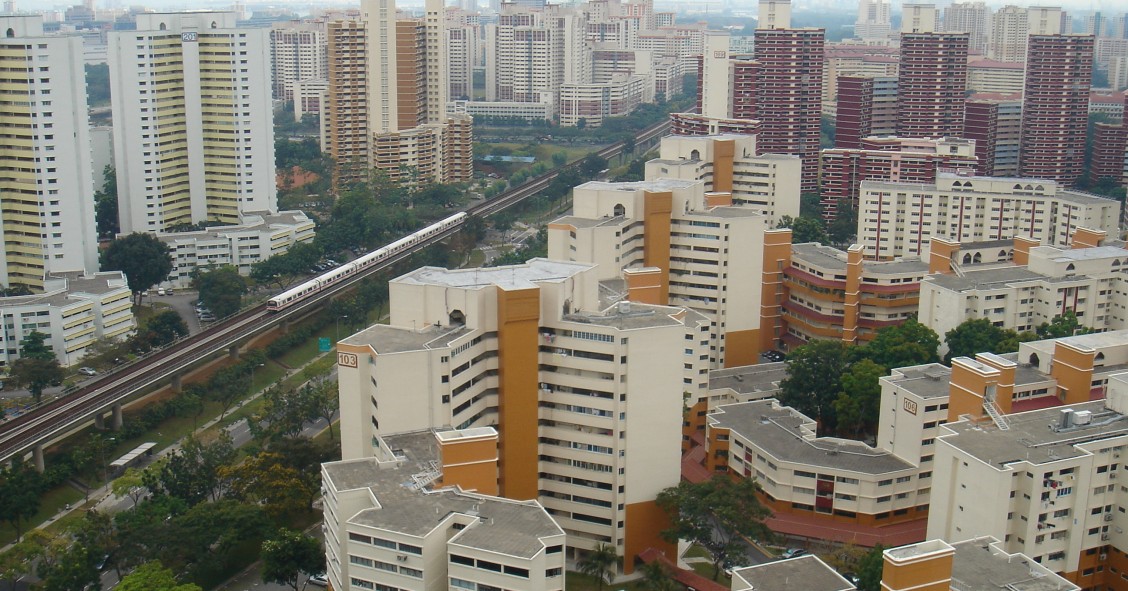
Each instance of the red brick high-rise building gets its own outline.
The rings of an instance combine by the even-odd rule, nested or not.
[[[1031,35],[1029,39],[1023,103],[1022,137],[1019,168],[1021,176],[1054,180],[1065,185],[1075,184],[1084,172],[1084,158],[1089,102],[1089,91],[1092,79],[1094,52],[1094,38],[1086,35]]]
[[[1114,178],[1119,185],[1128,186],[1128,127],[1122,123],[1096,123],[1089,175],[1090,181],[1096,183],[1106,178]]]
[[[837,110],[835,132],[835,148],[861,149],[863,139],[870,136],[888,136],[896,134],[897,114],[897,78],[884,76],[850,75],[840,75],[837,79]]]
[[[759,72],[756,84],[756,102],[755,117],[761,121],[762,129],[758,139],[758,152],[797,155],[803,159],[802,191],[816,191],[818,181],[818,162],[820,146],[821,106],[825,43],[825,30],[810,28],[798,29],[776,28],[772,29],[757,29],[754,34],[755,58],[759,65]]]
[[[965,122],[965,94],[967,87],[967,64],[969,37],[968,33],[902,33],[901,38],[901,56],[898,83],[898,136],[916,138],[963,137]]]

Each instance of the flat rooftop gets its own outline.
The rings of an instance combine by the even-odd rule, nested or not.
[[[624,182],[590,181],[579,185],[576,189],[608,191],[637,191],[641,190],[659,192],[678,190],[701,184],[701,181],[695,181],[666,178],[652,180]]]
[[[323,464],[324,473],[338,491],[368,488],[379,502],[379,507],[365,509],[347,519],[349,523],[387,530],[413,536],[424,536],[455,513],[475,518],[473,523],[450,539],[451,543],[527,558],[534,556],[543,549],[541,538],[563,534],[562,530],[536,501],[516,501],[463,492],[455,488],[433,490],[417,485],[419,475],[434,475],[439,454],[434,432],[430,430],[386,437],[384,441],[400,460],[396,465],[385,463],[382,467],[375,458],[369,458]]]
[[[564,315],[561,321],[610,327],[625,330],[678,325],[698,326],[709,321],[707,317],[700,313],[686,308],[634,303],[629,301],[611,305],[601,312],[581,312]]]
[[[1008,430],[1000,430],[990,422],[973,423],[966,421],[945,424],[943,428],[953,432],[939,436],[944,442],[998,469],[1004,469],[1008,464],[1024,461],[1037,465],[1083,456],[1089,453],[1076,447],[1080,443],[1128,435],[1128,421],[1125,416],[1106,408],[1104,401],[1094,401],[1063,407],[1055,407],[1007,415]],[[1087,410],[1093,414],[1089,425],[1077,425],[1064,429],[1058,429],[1064,407],[1075,411]]]
[[[1053,339],[1047,339],[1022,343],[1022,348],[1031,348],[1040,353],[1053,354],[1056,342],[1062,342],[1072,346],[1084,349],[1093,349],[1098,351],[1102,349],[1123,346],[1128,342],[1128,330],[1117,330],[1098,333],[1093,333]]]
[[[554,220],[551,224],[565,224],[573,226],[577,228],[589,228],[605,226],[615,226],[624,222],[626,216],[619,216],[596,218],[586,218],[573,215],[569,215]]]
[[[903,388],[909,392],[924,399],[948,397],[950,393],[951,368],[938,363],[895,369],[903,376],[899,377],[887,376],[882,379]]]
[[[733,574],[734,582],[732,587],[734,591],[853,591],[855,587],[828,565],[814,555],[806,555],[797,558],[776,561],[735,570]],[[744,580],[748,585],[743,585],[738,582],[737,577]]]
[[[800,243],[792,246],[792,258],[820,268],[845,270],[847,265],[847,252],[817,243]],[[928,271],[928,264],[918,258],[899,261],[863,261],[863,274],[918,274],[925,275]]]
[[[883,474],[915,470],[913,465],[885,451],[873,448],[861,442],[827,437],[806,439],[804,425],[808,425],[813,429],[813,421],[788,407],[773,407],[774,400],[769,399],[720,406],[708,416],[709,425],[728,429],[753,443],[778,460],[818,467],[869,474]]]
[[[561,281],[587,270],[594,268],[593,264],[581,263],[534,258],[524,264],[508,266],[461,269],[448,269],[437,267],[422,267],[392,280],[398,283],[420,285],[434,285],[468,289],[481,289],[492,285],[504,289],[524,289],[534,287],[536,283]]]
[[[1005,589],[1009,591],[1075,591],[1080,588],[1021,554],[1009,554],[1002,550],[994,538],[979,538],[952,544],[954,551],[951,586],[952,591],[981,591],[987,589]]]
[[[1123,258],[1128,255],[1128,251],[1122,248],[1113,246],[1102,246],[1085,248],[1065,249],[1048,246],[1040,246],[1031,249],[1031,254],[1045,254],[1047,259],[1064,262]]]
[[[368,346],[375,350],[377,354],[386,354],[446,347],[449,343],[468,331],[465,327],[456,325],[447,327],[430,325],[418,330],[407,328],[375,324],[340,341],[345,344],[357,346]]]
[[[779,382],[787,377],[787,362],[774,362],[714,370],[709,373],[709,390],[730,389],[740,394],[748,394],[770,396],[779,391]]]
[[[951,291],[960,292],[979,289],[999,289],[1013,283],[1026,281],[1045,280],[1047,276],[1030,270],[1023,266],[1002,266],[985,269],[968,268],[963,276],[952,274],[936,274],[930,275],[925,279],[938,286]]]

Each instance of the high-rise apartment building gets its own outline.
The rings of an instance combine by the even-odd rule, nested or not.
[[[585,17],[582,11],[562,5],[552,5],[539,10],[517,4],[504,3],[497,23],[486,26],[486,101],[541,102],[545,92],[552,98],[557,95],[562,84],[582,84],[590,82],[591,46],[585,35]]]
[[[206,222],[239,223],[241,212],[275,212],[277,207],[273,150],[274,142],[271,102],[269,29],[237,28],[234,12],[139,13],[136,31],[116,31],[109,34],[109,59],[120,226],[123,232],[160,232],[173,226]]]
[[[1065,185],[1073,185],[1084,172],[1084,156],[1089,104],[1089,88],[1092,80],[1093,62],[1093,37],[1081,35],[1030,35],[1024,96],[1019,176],[1053,180]]]
[[[790,2],[764,0],[760,4],[760,23],[771,23],[775,28],[757,28],[754,34],[755,58],[759,71],[755,77],[755,115],[749,118],[760,119],[762,127],[757,139],[760,153],[785,154],[799,156],[803,162],[802,186],[804,191],[816,191],[818,182],[818,153],[820,146],[821,102],[825,44],[825,30],[813,28],[795,29],[790,26]],[[780,5],[787,5],[786,12]]]
[[[270,43],[273,78],[273,98],[286,101],[293,101],[292,88],[293,83],[306,80],[323,80],[328,78],[327,35],[327,26],[325,20],[306,20],[275,23],[270,31]]]
[[[1128,186],[1128,126],[1123,123],[1107,123],[1102,122],[1094,124],[1094,138],[1089,175],[1090,182],[1095,183],[1107,178],[1113,179],[1122,186]]]
[[[867,180],[909,183],[930,183],[936,180],[938,172],[958,170],[974,171],[976,164],[973,142],[960,138],[914,139],[894,137],[869,137],[863,139],[858,149],[830,148],[821,152],[820,172],[823,213],[827,219],[835,219],[840,203],[845,202],[856,207],[861,183]]]
[[[967,91],[978,93],[1022,93],[1024,86],[1025,64],[1018,62],[1006,62],[989,59],[976,59],[968,63],[968,74]]]
[[[1021,139],[1022,105],[1021,95],[993,95],[981,94],[970,97],[966,103],[966,125],[965,138],[975,141],[975,153],[977,160],[977,173],[981,176],[1018,176],[1019,170],[1018,165]]]
[[[940,31],[940,14],[935,4],[927,3],[905,3],[902,7],[901,33],[931,33]]]
[[[322,119],[323,146],[338,162],[337,183],[348,183],[365,180],[369,169],[379,169],[395,182],[416,183],[465,181],[472,177],[472,118],[464,113],[447,114],[449,80],[446,74],[446,15],[441,2],[429,1],[422,19],[398,18],[393,0],[369,0],[362,4],[361,21],[338,21],[329,24],[329,83],[326,112]]]
[[[891,4],[889,0],[859,0],[858,15],[855,25],[854,33],[855,37],[865,40],[885,40],[889,38],[891,31]]]
[[[42,16],[0,16],[0,31],[7,32],[0,40],[0,71],[5,72],[0,91],[3,115],[0,119],[0,133],[4,138],[4,149],[0,151],[0,235],[3,239],[3,260],[0,266],[0,283],[5,288],[21,284],[39,292],[50,273],[97,271],[97,239],[94,220],[94,173],[91,169],[91,146],[81,37],[44,36]]]
[[[1068,14],[1057,7],[1023,7],[1007,5],[995,12],[991,21],[991,31],[988,49],[988,56],[993,59],[1006,62],[1026,62],[1029,35],[1056,35],[1071,33]]]
[[[898,82],[898,106],[899,114],[897,133],[900,137],[937,138],[948,136],[961,137],[964,132],[965,108],[964,104],[967,80],[967,60],[969,35],[965,33],[933,33],[929,32],[911,33],[901,34],[901,59]]]
[[[587,183],[576,188],[575,214],[555,220],[549,227],[549,255],[565,260],[590,261],[598,264],[597,277],[604,281],[626,277],[627,297],[633,302],[689,307],[709,319],[708,359],[712,367],[730,367],[756,363],[760,350],[758,306],[760,292],[758,260],[764,233],[770,226],[770,219],[749,208],[733,206],[730,194],[704,193],[702,182],[661,180],[632,183]],[[739,263],[720,250],[708,252],[697,244],[727,244],[730,251],[743,253]]]
[[[897,78],[893,76],[839,75],[837,86],[838,92],[836,116],[835,148],[860,149],[864,138],[875,136],[891,136],[896,134],[896,126],[898,118]]]
[[[935,183],[920,184],[862,181],[860,189],[858,220],[858,243],[864,246],[866,257],[884,260],[921,255],[931,237],[958,242],[975,242],[1023,236],[1050,246],[1069,246],[1076,230],[1081,227],[1116,234],[1121,210],[1119,201],[1069,190],[1050,180],[1027,178],[978,177],[939,172]]]
[[[979,1],[971,2],[957,2],[952,4],[944,9],[943,29],[946,32],[965,32],[969,34],[969,52],[977,54],[986,54],[991,20],[991,12],[985,2]]]
[[[479,472],[479,491],[492,483],[503,497],[520,501],[537,499],[566,533],[568,549],[589,550],[604,542],[622,556],[634,556],[649,547],[675,552],[660,536],[664,516],[654,500],[658,492],[679,482],[683,405],[688,391],[691,403],[708,394],[709,320],[688,308],[603,299],[622,284],[600,284],[593,264],[535,259],[517,266],[454,270],[423,267],[390,282],[390,323],[372,326],[338,343],[343,461],[385,456],[381,437],[430,429],[486,430],[496,425],[496,443],[488,447],[497,465],[496,479]],[[624,560],[624,571],[633,571],[634,561]]]

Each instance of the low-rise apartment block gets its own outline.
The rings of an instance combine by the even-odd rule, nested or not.
[[[1102,234],[1082,230],[1073,240],[1073,248],[1067,249],[1051,246],[1037,246],[1027,240],[1001,241],[993,249],[984,244],[985,253],[972,249],[965,252],[957,245],[934,240],[931,252],[950,260],[950,265],[941,265],[919,285],[920,293],[919,321],[942,335],[969,319],[988,319],[995,325],[1020,332],[1029,331],[1068,312],[1075,313],[1080,325],[1099,331],[1128,329],[1128,250],[1120,246],[1099,246]],[[1098,239],[1086,245],[1086,236]]]
[[[677,484],[680,478],[681,429],[686,392],[694,400],[708,394],[709,320],[688,308],[620,301],[622,286],[599,282],[595,264],[534,259],[520,266],[457,270],[423,267],[390,282],[390,325],[373,325],[338,344],[339,383],[342,413],[342,456],[347,461],[381,457],[380,437],[435,428],[469,429],[497,426],[498,494],[514,500],[538,500],[566,533],[569,549],[583,551],[605,542],[629,558],[651,546],[673,554],[673,548],[660,537],[664,515],[653,501],[660,490]],[[633,561],[625,560],[623,569],[633,571]]]
[[[49,277],[44,281],[43,292],[35,295],[0,298],[0,315],[3,319],[0,335],[2,346],[0,365],[7,365],[19,358],[21,342],[32,332],[36,331],[47,335],[45,342],[54,352],[61,365],[67,366],[79,363],[91,345],[100,339],[117,339],[130,335],[136,327],[132,309],[132,295],[121,272],[101,272],[87,276],[76,274]]]
[[[1020,235],[1050,246],[1068,246],[1077,228],[1088,228],[1117,235],[1121,205],[1115,200],[1067,189],[1052,181],[1026,178],[979,177],[960,174],[938,173],[935,183],[919,184],[872,181],[862,181],[860,188],[857,237],[866,257],[884,260],[921,255],[931,237],[957,242],[995,241]]]
[[[250,213],[241,216],[241,223],[237,225],[212,227],[199,231],[159,233],[156,237],[170,247],[174,267],[167,281],[173,287],[188,287],[197,271],[228,265],[234,266],[243,276],[249,274],[253,264],[279,254],[283,254],[296,243],[312,241],[316,224],[301,211],[281,211],[277,214],[261,213]]]
[[[489,426],[462,431],[422,431],[375,439],[372,456],[323,464],[323,526],[327,563],[326,575],[333,589],[371,589],[405,591],[423,591],[440,587],[470,591],[505,589],[515,591],[560,591],[564,590],[565,533],[537,500],[517,501],[496,497],[497,432]]]

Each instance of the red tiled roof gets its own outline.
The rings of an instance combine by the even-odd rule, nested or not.
[[[692,483],[698,483],[708,480],[711,476],[707,468],[703,465],[706,453],[706,447],[703,445],[696,445],[684,454],[681,461],[681,478]]]
[[[778,513],[769,518],[765,522],[772,530],[781,534],[840,542],[848,542],[867,547],[872,547],[880,542],[887,547],[904,545],[924,541],[927,523],[926,518],[884,526],[867,526],[836,521],[823,517],[812,515],[785,513]]]
[[[665,565],[669,570],[674,579],[686,587],[690,587],[698,591],[729,591],[728,587],[700,575],[693,571],[679,568],[662,552],[653,548],[649,548],[638,554],[638,558],[646,564],[656,560]]]

